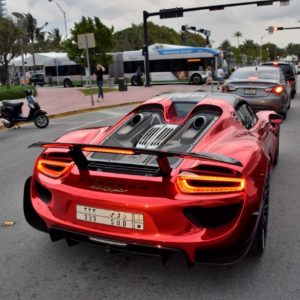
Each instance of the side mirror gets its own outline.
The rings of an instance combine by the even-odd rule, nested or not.
[[[283,122],[284,118],[281,116],[277,114],[270,114],[269,116],[269,120],[270,124],[275,125],[279,125]]]

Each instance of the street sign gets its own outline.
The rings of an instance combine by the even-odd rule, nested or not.
[[[87,33],[85,34],[81,34],[77,36],[78,42],[78,48],[81,49],[91,48],[95,48],[95,40],[94,33]]]

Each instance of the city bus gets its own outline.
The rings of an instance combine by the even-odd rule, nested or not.
[[[206,79],[205,69],[210,65],[214,71],[224,62],[222,59],[222,53],[218,50],[210,48],[184,46],[161,44],[156,44],[149,46],[149,64],[151,83],[189,82],[195,84],[203,84]],[[141,83],[137,79],[137,70],[144,72],[144,57],[141,50],[137,50],[135,51],[127,51],[116,53],[110,53],[113,57],[113,62],[108,68],[110,77],[124,77],[134,85],[138,85]]]
[[[218,50],[210,48],[185,46],[162,44],[154,44],[149,47],[149,63],[151,83],[167,83],[186,82],[196,84],[201,84],[205,83],[206,77],[205,71],[208,66],[215,70],[224,63],[222,56],[222,52]],[[112,77],[116,83],[119,78],[125,78],[133,85],[139,85],[143,83],[138,79],[137,71],[145,73],[144,62],[144,57],[141,50],[107,53],[112,56],[113,62],[109,65],[105,67],[104,81]],[[46,83],[52,82],[62,83],[64,87],[68,87],[73,86],[76,81],[86,82],[87,69],[83,67],[68,58],[66,53],[59,57],[45,61],[44,66],[45,79]]]
[[[77,82],[81,82],[86,80],[86,73],[85,68],[73,61],[68,58],[66,53],[62,56],[61,56],[44,61],[44,68],[45,82],[49,84],[55,84],[59,85],[62,83],[64,87],[71,87]]]

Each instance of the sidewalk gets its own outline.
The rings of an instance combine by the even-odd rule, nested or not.
[[[107,107],[114,107],[129,104],[139,103],[159,94],[167,92],[194,91],[205,91],[210,92],[212,87],[205,86],[181,84],[171,85],[153,85],[149,87],[144,87],[128,86],[128,91],[119,91],[116,87],[116,91],[104,93],[104,101],[97,102],[97,94],[93,95],[94,106],[92,103],[91,96],[86,96],[79,90],[83,88],[42,87],[38,87],[37,90],[38,91],[37,98],[40,105],[48,114],[49,117],[57,117],[87,111],[95,110]],[[26,116],[28,112],[27,104],[24,103],[23,112]],[[0,124],[0,128],[4,128],[1,122]],[[217,91],[215,86],[213,90]]]
[[[104,93],[104,101],[97,102],[97,95],[93,94],[94,105],[92,105],[91,96],[85,96],[79,89],[81,88],[63,88],[43,87],[39,87],[37,98],[42,108],[47,111],[49,116],[53,116],[60,115],[88,110],[98,109],[102,107],[108,107],[128,104],[142,102],[152,97],[165,92],[194,91],[204,90],[200,86],[196,85],[155,85],[148,87],[144,87],[128,86],[128,91],[119,91],[116,87],[116,91]]]

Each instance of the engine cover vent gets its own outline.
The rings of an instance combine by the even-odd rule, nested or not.
[[[146,149],[155,149],[157,148],[166,141],[175,130],[178,126],[177,125],[159,124],[161,125],[156,125],[150,128],[140,139],[137,144],[136,148]]]

